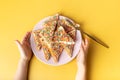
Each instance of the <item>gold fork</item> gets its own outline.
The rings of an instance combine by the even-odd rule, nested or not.
[[[96,37],[83,31],[84,30],[80,29],[80,27],[75,27],[76,29],[82,31],[80,32],[86,35],[90,38],[103,46],[107,48],[109,48],[109,46],[107,44]]]

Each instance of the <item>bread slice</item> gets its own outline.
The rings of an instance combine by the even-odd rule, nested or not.
[[[47,42],[51,41],[55,31],[57,25],[58,19],[58,15],[54,15],[56,16],[51,16],[49,19],[45,21],[43,25],[43,29],[41,29],[40,34],[41,36],[45,36],[44,37],[47,41]]]
[[[40,38],[39,36],[40,43],[42,44],[43,51],[45,56],[46,61],[47,60],[51,59],[50,58],[51,53],[49,48],[51,47],[52,38],[54,33],[55,26],[51,26],[47,27],[43,27],[45,28],[39,30],[39,34]]]
[[[63,27],[67,33],[73,30],[76,30],[74,26],[76,25],[68,19],[66,18],[60,18],[58,21],[58,25],[60,26],[64,26]]]
[[[45,59],[48,61],[50,59],[51,55],[51,54],[47,46],[46,45],[42,45],[43,50]]]
[[[58,20],[58,24],[59,26],[63,26],[64,30],[65,28],[66,33],[67,33],[71,36],[74,41],[76,40],[76,31],[75,26],[76,24],[75,23],[70,21],[69,19],[65,18],[62,17],[62,18]]]
[[[57,23],[59,18],[59,14],[57,14],[53,16],[49,16],[51,17],[43,23],[43,26],[46,27],[53,26],[57,26]]]
[[[62,26],[59,26],[56,31],[54,36],[53,41],[57,43],[61,43],[64,48],[69,56],[72,57],[72,54],[75,42],[74,41],[70,36],[70,35],[67,34]]]
[[[56,28],[58,18],[56,17],[58,16],[54,16],[49,19],[51,20],[46,21],[43,26],[44,26],[44,28],[40,30],[40,34],[39,34],[41,37],[41,39],[40,39],[42,43],[46,45],[47,48],[45,49],[49,49],[47,50],[51,52],[50,53],[56,63],[58,60],[58,58],[59,54],[58,56],[59,53],[57,49],[54,48],[56,47],[52,45],[58,45],[54,43],[53,43],[52,39]]]
[[[49,50],[48,49],[45,44],[42,43],[42,39],[39,34],[40,34],[40,30],[36,30],[34,31],[33,32],[33,33],[36,45],[37,49],[40,50],[42,46],[44,54],[44,56],[46,60],[49,60],[51,55]]]
[[[52,38],[47,35],[52,35],[52,34],[48,34],[46,35],[46,33],[44,33],[46,36],[43,35],[43,34],[40,33],[40,34],[42,37],[41,37],[41,40],[43,44],[45,44],[49,52],[50,51],[50,53],[54,60],[54,62],[58,62],[59,59],[59,57],[63,50],[63,48],[62,45],[60,43],[56,43],[52,41]],[[48,36],[48,37],[47,37]]]
[[[59,15],[54,15],[56,16],[52,16],[47,20],[45,21],[43,25],[43,29],[35,30],[33,33],[35,40],[35,42],[37,46],[38,50],[41,49],[41,45],[42,46],[45,57],[46,60],[49,60],[50,58],[50,54],[51,56],[48,46],[49,45],[51,44],[48,42],[51,42],[54,32],[55,29],[57,24],[58,16]]]
[[[76,40],[76,30],[71,30],[73,31],[68,32],[68,36],[69,34],[74,41]]]
[[[63,50],[63,45],[62,47],[61,43],[52,42],[54,43],[51,44],[51,48],[49,48],[51,52],[51,54],[54,60],[54,62],[58,62],[59,60],[59,58]]]
[[[34,37],[34,42],[35,40],[37,50],[40,50],[42,46],[40,41],[40,37],[39,32],[41,31],[38,30],[36,30],[32,32]]]

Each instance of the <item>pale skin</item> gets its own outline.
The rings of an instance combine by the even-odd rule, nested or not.
[[[17,45],[20,52],[20,58],[17,71],[16,72],[14,80],[27,80],[28,78],[28,70],[29,64],[31,60],[33,54],[31,49],[29,40],[30,38],[31,32],[27,32],[25,36],[23,38],[22,42],[21,42],[17,40],[15,41]]]
[[[19,61],[18,68],[15,75],[14,80],[28,80],[28,72],[29,64],[32,58],[33,53],[31,49],[29,40],[30,38],[31,32],[27,32],[25,36],[25,38],[24,36],[22,41],[23,42],[21,42],[17,40],[15,41],[17,45],[20,52],[20,56],[21,56]],[[79,52],[77,58],[76,63],[77,61],[77,66],[78,68],[75,80],[86,80],[86,60],[88,49],[89,43],[88,38],[84,38],[86,39],[82,41],[82,44]]]
[[[85,40],[83,40],[81,45],[80,50],[77,57],[77,63],[78,71],[77,69],[76,79],[74,80],[86,80],[86,60],[89,46],[89,43],[88,38],[85,38]]]

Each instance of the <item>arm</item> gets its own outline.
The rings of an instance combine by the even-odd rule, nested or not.
[[[89,43],[88,45],[88,39],[86,37],[85,41],[82,42],[80,50],[77,57],[77,64],[78,70],[76,76],[76,80],[86,80],[86,60],[88,48]]]
[[[30,35],[32,33],[28,32],[23,39],[22,43],[17,40],[16,39],[16,43],[20,52],[21,57],[19,61],[18,68],[16,72],[14,80],[27,80],[28,74],[28,69],[30,61],[32,57],[32,52],[29,41]]]

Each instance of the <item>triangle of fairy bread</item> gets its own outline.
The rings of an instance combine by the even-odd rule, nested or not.
[[[40,37],[39,32],[41,31],[38,30],[34,30],[36,31],[33,31],[34,40],[36,44],[37,49],[40,50],[42,46],[40,41]]]
[[[46,60],[49,60],[50,58],[50,52],[46,46],[46,45],[42,43],[42,39],[39,34],[40,34],[40,31],[42,30],[37,30],[33,31],[33,34],[36,45],[37,49],[40,50],[42,46],[44,52],[44,56]]]
[[[65,28],[66,33],[70,35],[75,42],[76,36],[76,30],[74,26],[77,25],[73,22],[72,22],[68,19],[64,17],[65,18],[61,17],[63,18],[59,19],[58,24],[59,26],[63,26],[64,30]]]
[[[56,43],[52,41],[55,30],[57,25],[57,21],[55,20],[51,20],[50,18],[50,21],[46,21],[44,25],[44,28],[41,30],[39,35],[42,36],[41,39],[42,42],[50,52],[51,55],[55,62],[58,62],[60,54],[61,54],[63,49],[61,45],[58,44],[60,43]],[[56,19],[55,16],[52,18]],[[60,47],[62,48],[59,48]]]
[[[71,57],[73,52],[74,44],[74,40],[70,37],[71,36],[67,34],[62,26],[58,26],[53,39],[54,41],[54,42],[62,44],[62,45],[66,51],[69,56]]]
[[[51,16],[48,20],[44,22],[43,27],[44,25],[43,29],[40,29],[39,32],[39,36],[42,36],[40,37],[39,38],[40,42],[42,45],[43,50],[44,54],[46,60],[49,60],[51,55],[50,50],[51,49],[49,49],[51,44],[52,38],[54,34],[54,31],[56,27],[58,18],[58,15],[54,15],[56,16]],[[35,30],[34,32],[36,32]]]

